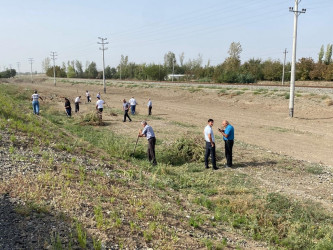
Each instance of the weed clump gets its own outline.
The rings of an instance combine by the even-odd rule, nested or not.
[[[80,122],[78,122],[82,125],[94,125],[92,126],[100,125],[101,123],[101,118],[99,114],[100,113],[94,112],[90,112],[80,117]]]
[[[203,162],[204,158],[204,145],[201,137],[188,138],[182,137],[177,140],[166,148],[163,151],[160,157],[162,162],[168,163],[174,165],[179,165],[190,162]]]

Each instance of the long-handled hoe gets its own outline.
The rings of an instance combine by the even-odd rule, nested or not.
[[[139,137],[138,135],[136,142],[132,155],[133,156],[134,156],[137,144],[138,144]]]

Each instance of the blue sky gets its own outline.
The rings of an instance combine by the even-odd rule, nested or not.
[[[0,47],[0,69],[11,66],[16,69],[19,61],[21,71],[30,71],[29,58],[34,58],[33,70],[41,71],[41,61],[49,56],[51,51],[56,51],[58,55],[57,64],[71,60],[79,60],[85,65],[87,61],[95,61],[100,70],[102,66],[102,54],[97,43],[100,36],[108,38],[108,49],[105,53],[105,64],[114,67],[118,65],[121,55],[128,55],[129,61],[139,63],[163,63],[164,54],[170,51],[174,52],[177,56],[184,52],[186,60],[197,58],[199,53],[203,56],[203,65],[210,61],[212,65],[220,64],[228,56],[227,52],[231,41],[240,42],[243,49],[241,56],[243,62],[251,58],[272,59],[283,60],[283,50],[288,48],[287,60],[291,62],[291,55],[293,28],[293,14],[288,11],[289,7],[294,6],[294,0],[187,0],[173,0],[163,1],[143,0],[139,1],[129,0],[116,1],[112,0],[96,0],[92,1],[80,0],[11,0],[2,2],[0,8],[0,28],[1,32]],[[297,51],[297,58],[306,57],[311,57],[317,60],[319,50],[322,44],[326,45],[333,42],[332,26],[333,22],[333,0],[302,0],[298,8],[307,8],[307,13],[299,16]]]

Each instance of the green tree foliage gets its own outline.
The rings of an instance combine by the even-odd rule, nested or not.
[[[319,62],[315,64],[312,70],[309,74],[311,80],[324,80],[325,78],[325,73],[327,69],[327,65],[320,62]]]
[[[175,67],[177,64],[177,62],[175,54],[172,52],[170,51],[164,55],[164,65],[167,69],[169,73],[172,73],[173,64]]]
[[[116,76],[117,72],[115,68],[110,68],[112,67],[108,66],[105,68],[105,78],[107,79],[111,79],[116,78]]]
[[[94,79],[98,76],[98,74],[97,67],[95,62],[91,62],[88,66],[86,70],[85,69],[85,74],[87,78]]]
[[[2,72],[0,72],[0,78],[10,78],[15,76],[16,74],[16,70],[14,69],[8,69]]]
[[[324,45],[322,45],[320,49],[320,51],[318,55],[319,57],[318,58],[318,62],[321,63],[323,62],[324,52]]]
[[[188,61],[184,66],[183,64],[185,76],[187,80],[195,79],[199,79],[200,77],[201,72],[202,68],[202,56],[200,53],[197,58],[192,60],[190,58]]]
[[[145,74],[147,75],[147,79],[150,80],[152,80],[163,81],[167,75],[167,73],[165,67],[162,65],[150,64],[145,67]]]
[[[64,68],[59,66],[55,66],[56,77],[58,77],[62,78],[67,77],[67,76],[66,72]],[[51,77],[55,76],[53,74],[53,67],[49,67],[46,72],[46,75],[50,77]]]
[[[324,73],[324,79],[328,81],[333,81],[333,64],[329,64],[326,69]]]
[[[84,73],[82,63],[80,61],[76,60],[75,63],[76,74],[78,78],[84,78]]]
[[[67,70],[67,78],[75,78],[76,76],[75,67],[74,69],[72,65],[68,65]]]
[[[301,58],[297,64],[296,67],[297,71],[296,74],[296,79],[303,80],[311,80],[310,73],[310,72],[314,70],[315,66],[314,60],[311,58]]]
[[[327,65],[329,65],[332,61],[332,52],[333,46],[332,44],[328,44],[327,46],[327,50],[326,50],[324,63]]]
[[[280,61],[270,59],[263,62],[262,67],[263,80],[274,81],[280,81],[282,76],[282,70],[283,66]]]
[[[261,59],[255,59],[253,58],[243,64],[241,70],[243,74],[247,74],[251,75],[254,79],[254,81],[263,80],[263,75],[262,66]]]

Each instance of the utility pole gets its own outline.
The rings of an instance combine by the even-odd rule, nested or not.
[[[32,66],[34,59],[32,58],[28,58],[29,62],[31,66],[31,81],[33,84],[33,79],[32,70]]]
[[[284,85],[284,81],[285,71],[286,55],[288,53],[286,48],[284,52],[283,51],[284,55],[284,61],[283,66],[282,81],[282,85]]]
[[[122,79],[121,76],[121,66],[122,64],[120,62],[120,81]]]
[[[103,81],[104,93],[106,93],[105,75],[105,66],[104,55],[104,51],[108,49],[109,48],[105,48],[104,45],[108,44],[108,42],[104,42],[106,39],[107,41],[107,38],[103,38],[99,37],[97,38],[101,40],[102,41],[97,43],[102,45],[102,48],[98,48],[103,51]]]
[[[306,12],[306,9],[302,9],[300,12],[298,9],[298,4],[302,1],[300,0],[295,0],[295,7],[289,7],[289,11],[294,13],[294,23],[293,42],[292,60],[291,71],[290,89],[289,108],[289,116],[293,118],[294,112],[294,101],[295,83],[295,78],[296,58],[296,52],[297,32],[297,26],[298,16],[301,14]]]
[[[17,66],[18,72],[16,73],[20,74],[20,62],[17,62]]]
[[[173,61],[173,66],[172,77],[172,81],[173,83],[174,75],[174,70],[175,58],[174,57],[172,63]]]
[[[53,71],[54,75],[53,73],[54,77],[54,86],[56,86],[56,79],[55,64],[56,56],[59,56],[55,53],[57,52],[51,52],[51,56],[53,60]]]

